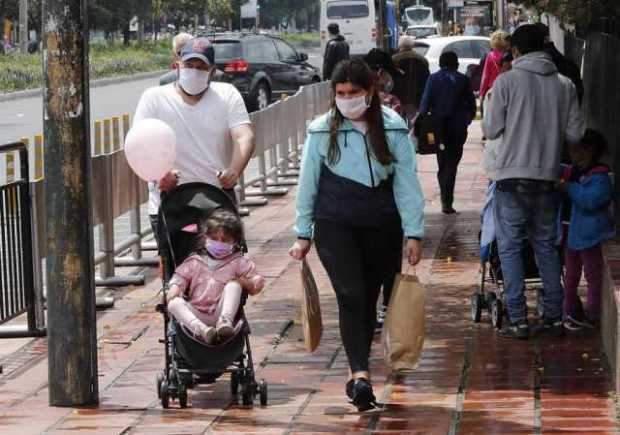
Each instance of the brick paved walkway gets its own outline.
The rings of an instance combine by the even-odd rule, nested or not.
[[[162,318],[153,311],[159,284],[153,274],[147,287],[118,291],[116,308],[100,313],[98,322],[101,405],[96,409],[68,409],[47,407],[45,340],[0,342],[0,362],[6,369],[0,376],[0,434],[159,434],[268,433],[281,434],[333,432],[337,433],[488,434],[619,433],[608,373],[596,333],[574,334],[562,341],[539,339],[517,343],[497,339],[487,321],[473,326],[468,317],[468,299],[479,281],[477,252],[478,212],[487,182],[479,173],[481,151],[479,135],[475,130],[467,147],[458,182],[456,207],[463,212],[455,217],[445,217],[438,213],[438,198],[433,157],[421,158],[420,174],[428,202],[424,260],[417,271],[428,286],[427,311],[427,337],[423,356],[414,374],[390,378],[383,368],[377,345],[372,360],[376,391],[385,408],[362,415],[346,404],[343,390],[347,364],[338,336],[335,297],[314,254],[310,258],[320,289],[325,330],[321,345],[313,355],[304,352],[299,323],[289,324],[299,317],[300,292],[297,265],[288,259],[287,250],[294,237],[290,229],[294,213],[293,194],[271,201],[269,206],[255,210],[246,221],[250,250],[262,273],[268,277],[267,291],[248,302],[248,315],[253,331],[252,342],[259,378],[265,378],[270,384],[270,406],[249,408],[231,403],[227,380],[190,392],[190,408],[162,410],[155,395],[155,375],[163,366],[163,351],[157,340],[162,336]]]

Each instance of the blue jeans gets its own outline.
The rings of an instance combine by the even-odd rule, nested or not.
[[[496,191],[494,213],[498,246],[504,282],[506,303],[511,324],[527,321],[527,305],[524,293],[525,277],[523,256],[524,240],[529,239],[535,253],[536,262],[544,290],[544,310],[546,319],[556,319],[562,316],[563,291],[561,283],[561,266],[559,252],[556,244],[557,238],[557,226],[558,200],[557,195],[548,183],[529,180],[508,180],[508,185],[498,186]]]

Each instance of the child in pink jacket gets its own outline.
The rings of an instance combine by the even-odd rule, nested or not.
[[[491,46],[491,51],[487,54],[483,69],[481,84],[479,90],[481,101],[483,101],[487,93],[492,87],[496,79],[502,72],[502,60],[504,53],[510,50],[510,35],[504,31],[496,31],[491,36],[490,44]]]
[[[256,265],[242,254],[240,249],[243,239],[243,228],[240,218],[231,211],[220,209],[212,213],[204,225],[204,232],[198,252],[189,256],[176,270],[170,282],[167,297],[168,312],[187,330],[207,344],[211,344],[217,338],[224,340],[234,334],[234,320],[238,310],[243,289],[251,295],[258,294],[265,287],[265,279],[256,273]]]

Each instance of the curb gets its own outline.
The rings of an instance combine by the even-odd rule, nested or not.
[[[166,73],[169,70],[161,70],[156,71],[140,73],[128,76],[124,76],[112,77],[94,80],[90,82],[90,87],[93,88],[126,82],[129,82],[158,77]],[[0,94],[0,103],[14,100],[27,98],[42,95],[43,88],[36,88],[27,90],[19,91],[6,94]]]

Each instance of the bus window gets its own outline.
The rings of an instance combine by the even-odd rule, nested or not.
[[[328,19],[341,19],[364,18],[369,16],[368,0],[348,0],[346,1],[332,1],[328,2],[326,11]]]

